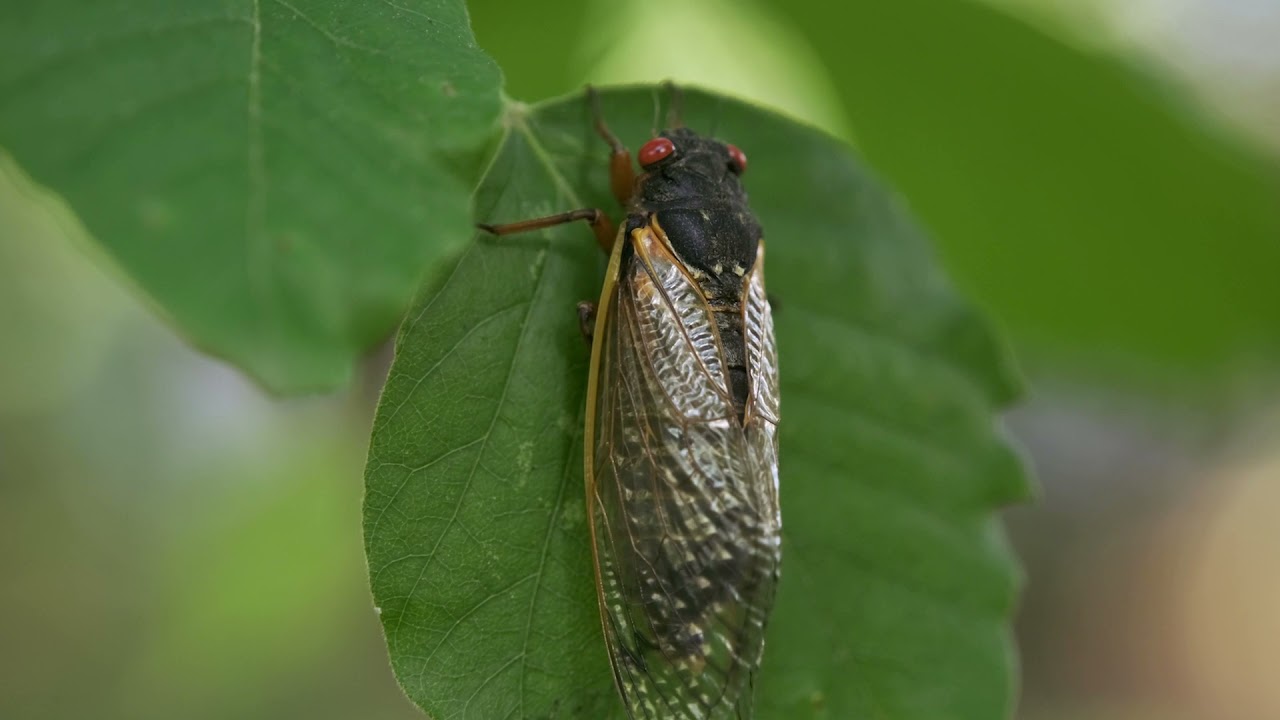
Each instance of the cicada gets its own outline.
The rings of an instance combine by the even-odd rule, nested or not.
[[[778,366],[770,304],[765,291],[763,233],[742,186],[748,160],[739,148],[685,128],[673,112],[665,129],[639,148],[637,176],[628,150],[604,123],[596,94],[587,89],[597,132],[611,148],[611,187],[626,214],[617,232],[603,210],[585,209],[511,224],[480,226],[496,235],[526,231],[577,220],[589,221],[610,257],[599,302],[578,305],[584,331],[592,340],[585,427],[585,477],[600,615],[616,686],[630,719],[685,719],[752,718],[752,696],[779,574],[781,521],[778,497]]]

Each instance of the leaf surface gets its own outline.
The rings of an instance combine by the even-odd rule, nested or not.
[[[783,575],[757,696],[760,718],[986,719],[1010,715],[1016,674],[1007,630],[1018,574],[993,513],[1030,492],[1019,461],[997,429],[995,413],[1018,394],[1018,379],[1003,346],[939,273],[927,243],[896,199],[865,172],[844,146],[813,130],[736,101],[691,91],[686,98],[685,122],[741,146],[751,159],[746,185],[769,242],[767,279],[777,302],[776,319],[782,378],[781,478],[784,525]],[[455,266],[426,282],[400,332],[395,360],[376,417],[366,476],[365,534],[373,591],[382,616],[395,673],[411,698],[434,718],[600,718],[619,711],[608,668],[594,594],[582,475],[582,422],[589,350],[579,333],[574,303],[598,295],[605,261],[585,226],[573,225],[517,236],[477,238]],[[611,210],[605,148],[592,131],[585,102],[576,96],[529,109],[513,107],[504,141],[475,198],[477,219],[498,223],[592,205]],[[649,137],[656,95],[650,88],[606,92],[603,105],[610,124],[633,149]]]
[[[0,11],[0,141],[34,179],[61,194],[119,266],[194,343],[241,366],[274,390],[297,391],[337,387],[347,380],[354,359],[395,327],[424,268],[457,251],[469,236],[467,203],[500,107],[498,67],[475,46],[460,0],[382,0],[365,4],[328,0],[228,0],[212,3],[53,0],[39,3],[7,3]]]

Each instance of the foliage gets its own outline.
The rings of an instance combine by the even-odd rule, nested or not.
[[[0,11],[0,141],[36,180],[60,192],[124,272],[194,343],[241,366],[274,390],[296,392],[344,385],[356,358],[390,331],[402,314],[424,267],[443,261],[466,240],[469,224],[468,202],[499,107],[500,72],[474,44],[462,4],[451,0],[407,0],[377,4],[271,0],[219,4],[59,0],[39,3],[8,3]]]
[[[767,278],[780,303],[777,318],[783,385],[784,578],[768,642],[760,701],[763,717],[992,718],[1009,714],[1013,687],[1006,625],[1016,583],[992,510],[1027,493],[1023,472],[992,424],[992,413],[1017,393],[1010,365],[985,325],[942,281],[922,237],[898,205],[834,139],[749,105],[699,93],[687,97],[686,121],[748,148],[752,166],[746,180],[769,242]],[[375,599],[381,610],[395,669],[407,693],[434,717],[602,717],[615,703],[599,629],[582,490],[581,429],[588,350],[579,333],[574,304],[599,292],[602,257],[584,226],[567,226],[533,235],[477,239],[456,266],[427,283],[408,315],[376,420],[367,473],[366,540]],[[512,107],[503,144],[476,196],[478,219],[490,222],[543,215],[565,208],[610,206],[604,148],[592,130],[585,101],[578,95],[529,109]],[[605,106],[612,126],[633,145],[647,137],[655,111],[653,88],[608,93]]]
[[[341,385],[355,360],[409,309],[374,429],[366,477],[366,551],[394,668],[409,697],[436,717],[601,717],[616,710],[595,615],[579,466],[586,355],[572,306],[598,292],[602,260],[580,226],[502,240],[472,238],[471,220],[515,219],[583,206],[608,207],[602,152],[578,96],[528,107],[500,99],[498,66],[477,48],[457,0],[399,0],[355,5],[323,0],[247,0],[204,9],[168,4],[59,1],[0,9],[0,141],[35,180],[61,193],[114,262],[194,343],[234,362],[273,389],[293,392]],[[1007,624],[1018,580],[993,511],[1028,494],[1027,480],[992,419],[1019,391],[1011,361],[984,321],[951,290],[899,199],[879,185],[841,143],[793,121],[718,95],[690,93],[687,122],[730,138],[751,153],[750,193],[768,234],[770,288],[780,299],[777,321],[783,377],[784,575],[758,695],[763,717],[989,718],[1010,714],[1015,678]],[[633,144],[647,137],[656,108],[650,87],[607,92],[606,110],[621,135]]]

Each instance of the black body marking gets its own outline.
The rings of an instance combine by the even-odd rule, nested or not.
[[[750,388],[746,355],[742,303],[745,284],[754,264],[763,232],[751,209],[728,146],[682,127],[660,133],[675,144],[675,152],[646,169],[640,178],[628,214],[627,231],[645,225],[654,216],[682,262],[697,273],[695,278],[712,308],[724,352],[728,384],[740,421],[743,416]]]

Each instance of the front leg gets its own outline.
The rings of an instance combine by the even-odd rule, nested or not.
[[[581,220],[589,222],[599,244],[606,253],[611,252],[615,236],[614,224],[601,209],[589,208],[562,213],[555,215],[504,224],[477,224],[478,228],[495,235],[503,235],[527,232]]]

